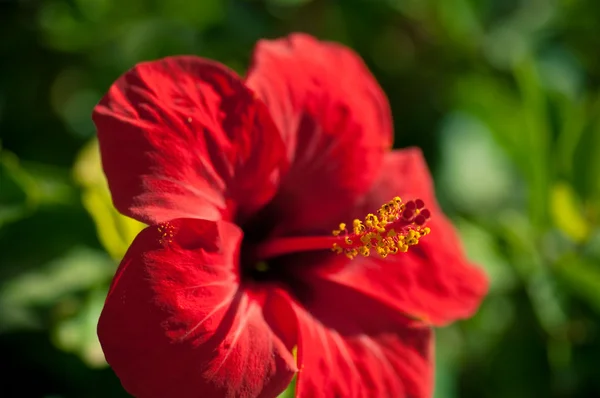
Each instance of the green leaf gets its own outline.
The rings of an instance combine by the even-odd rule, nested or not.
[[[576,193],[568,183],[560,182],[555,184],[552,190],[551,205],[551,212],[554,223],[559,229],[574,241],[580,243],[586,241],[589,237],[592,230],[591,226],[582,213],[582,209],[580,204],[577,200]]]
[[[159,15],[180,22],[186,22],[191,25],[196,29],[200,29],[219,21],[225,16],[225,6],[221,0],[204,0],[200,2],[190,2],[186,0],[174,0],[172,1],[158,2],[157,5]]]
[[[546,260],[535,241],[535,231],[529,220],[518,213],[499,214],[497,234],[506,240],[509,264],[513,266],[526,289],[539,323],[550,336],[559,336],[568,318],[564,302],[564,295],[558,287],[554,278],[547,266]]]
[[[34,181],[22,168],[17,157],[13,154],[5,150],[0,150],[0,228],[4,224],[15,221],[25,216],[32,211],[37,205],[39,201],[39,193]]]
[[[594,225],[600,224],[600,115],[600,95],[594,104],[589,107],[589,111],[585,114],[586,118],[592,120],[583,127],[583,131],[577,139],[575,150],[571,150],[571,158],[569,159],[572,165],[572,171],[571,175],[573,187],[578,193],[582,200],[584,210],[584,216]]]
[[[477,117],[484,122],[493,134],[496,141],[519,166],[524,166],[522,161],[527,155],[525,148],[521,145],[522,137],[521,133],[523,114],[520,101],[516,92],[507,85],[502,84],[492,76],[472,74],[458,80],[454,88],[455,98],[458,108]]]
[[[268,0],[269,3],[280,6],[289,6],[298,7],[307,4],[313,0]]]
[[[99,342],[96,331],[98,320],[103,307],[106,295],[106,289],[98,289],[91,292],[85,300],[80,310],[73,316],[62,320],[54,327],[52,335],[53,340],[56,346],[65,351],[75,353],[85,361],[88,366],[96,368],[107,366],[102,349]]]
[[[297,395],[295,395],[296,387],[296,381],[297,377],[295,374],[289,385],[284,392],[283,392],[277,397],[280,398],[293,398]]]
[[[532,224],[536,230],[544,229],[549,222],[548,201],[552,169],[549,161],[550,147],[550,130],[545,93],[542,88],[535,64],[532,59],[525,57],[512,68],[517,88],[513,90],[510,85],[502,84],[500,80],[492,76],[475,75],[459,80],[455,88],[456,98],[458,108],[479,118],[492,133],[495,139],[519,168],[527,183],[528,193],[528,211]]]
[[[97,140],[94,139],[82,149],[74,167],[74,174],[76,180],[82,188],[82,200],[85,208],[93,218],[98,236],[101,243],[110,255],[115,259],[120,260],[135,237],[146,225],[120,214],[113,206],[106,180],[102,171]]]
[[[516,64],[513,71],[521,95],[523,114],[523,125],[521,129],[523,140],[522,144],[526,149],[527,156],[526,161],[526,171],[529,183],[529,212],[534,228],[545,228],[549,214],[548,209],[549,188],[551,179],[549,158],[551,133],[547,109],[546,97],[541,84],[537,69],[533,59],[527,57],[522,61]]]
[[[457,396],[457,388],[456,383],[458,359],[456,353],[452,351],[458,347],[462,347],[462,342],[454,327],[449,327],[441,330],[435,334],[435,342],[436,346],[435,351],[435,379],[434,398],[453,398]]]
[[[508,263],[496,241],[495,237],[487,231],[476,224],[468,222],[464,219],[454,219],[453,223],[459,231],[465,250],[469,259],[483,267],[490,280],[490,294],[499,293],[505,293],[514,289],[517,284],[518,279]]]
[[[568,288],[572,294],[579,297],[588,303],[600,314],[600,268],[599,264],[591,259],[581,256],[575,253],[570,253],[565,255],[555,264],[554,271],[560,279]]]
[[[73,196],[73,190],[68,181],[68,174],[61,169],[48,165],[22,162],[12,153],[5,150],[0,150],[0,227],[6,223],[13,222],[33,213],[40,205],[70,204]]]
[[[555,149],[558,167],[561,174],[572,179],[574,173],[573,166],[573,162],[578,145],[587,126],[591,121],[589,116],[590,110],[589,104],[583,100],[575,102],[567,98],[563,97],[558,100],[561,119],[561,126]]]
[[[71,295],[106,283],[114,272],[113,263],[104,253],[85,248],[74,248],[64,256],[34,270],[23,273],[6,281],[0,288],[0,329],[8,329],[38,327],[43,326],[43,320],[37,310],[56,305],[60,300],[65,299]]]
[[[441,163],[439,170],[439,178],[443,192],[452,202],[454,206],[461,211],[478,216],[489,215],[515,201],[517,182],[516,173],[505,153],[498,147],[490,131],[484,123],[470,114],[455,112],[445,118],[440,133]]]
[[[277,397],[280,398],[293,398],[297,395],[295,394],[296,388],[297,375],[298,374],[294,375],[290,383],[284,392],[283,392]],[[294,346],[292,350],[292,354],[297,363],[297,346]]]

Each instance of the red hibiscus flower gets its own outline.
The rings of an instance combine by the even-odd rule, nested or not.
[[[249,73],[244,80],[218,63],[195,57],[173,57],[138,65],[118,79],[94,111],[103,163],[115,206],[123,213],[150,225],[133,242],[114,277],[97,329],[106,358],[128,392],[137,397],[276,397],[297,374],[297,397],[429,397],[432,390],[432,344],[430,327],[472,315],[488,287],[484,275],[465,260],[457,235],[436,204],[430,174],[419,149],[391,151],[392,127],[388,101],[360,58],[347,48],[299,34],[288,38],[258,43]]]

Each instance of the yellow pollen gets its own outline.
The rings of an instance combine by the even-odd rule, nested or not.
[[[339,229],[337,230],[335,230],[331,233],[335,236],[339,236],[342,232],[346,231],[346,224],[344,223],[340,223],[339,225]]]
[[[164,222],[164,223],[159,224],[158,228],[157,228],[160,235],[159,239],[159,243],[162,245],[167,245],[165,244],[171,243],[174,235],[174,229],[172,225],[168,222]]]
[[[333,235],[340,238],[337,242],[333,244],[332,250],[337,254],[344,254],[351,260],[359,255],[366,257],[374,250],[382,259],[391,254],[403,253],[407,252],[410,246],[417,245],[422,237],[426,236],[431,232],[429,227],[424,227],[430,216],[430,211],[425,208],[425,203],[420,199],[412,200],[405,203],[399,197],[395,197],[390,201],[384,204],[376,211],[377,215],[370,213],[365,216],[364,221],[355,218],[352,223],[352,231],[347,231],[345,223],[341,223],[338,229],[333,231]]]

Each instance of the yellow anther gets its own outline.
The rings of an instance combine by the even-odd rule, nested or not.
[[[355,249],[349,249],[351,250],[346,250],[345,253],[348,258],[351,259],[355,258],[358,254],[358,251]]]
[[[368,257],[370,253],[370,249],[364,246],[359,249],[359,253],[364,257]]]
[[[337,230],[333,230],[332,232],[333,236],[339,236],[342,232],[346,231],[346,224],[344,223],[340,223],[339,225],[339,229]]]
[[[388,253],[388,252],[387,248],[377,248],[377,253],[383,258],[387,257]]]
[[[353,222],[353,232],[358,235],[359,234],[363,233],[366,229],[365,227],[359,219],[355,219]]]
[[[424,226],[430,216],[430,211],[425,208],[423,201],[419,199],[403,203],[400,197],[395,197],[380,207],[375,214],[371,213],[367,214],[363,222],[359,219],[353,220],[351,231],[346,230],[346,224],[341,223],[338,230],[333,230],[333,235],[340,238],[331,249],[336,253],[344,253],[348,258],[352,259],[359,255],[368,257],[373,249],[383,258],[390,254],[396,254],[400,252],[406,252],[410,246],[418,244],[420,239],[430,233],[430,228]]]
[[[375,228],[379,226],[380,222],[377,216],[371,213],[370,215],[369,213],[365,219],[365,225],[369,228]]]
[[[336,254],[339,254],[343,252],[343,248],[341,247],[336,243],[334,243],[332,249]]]
[[[164,223],[158,225],[157,229],[160,235],[159,239],[159,243],[162,245],[166,245],[172,242],[172,240],[174,236],[174,229],[172,225],[168,222],[164,222]]]

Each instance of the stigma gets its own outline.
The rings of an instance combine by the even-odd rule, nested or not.
[[[425,203],[420,199],[412,200],[405,203],[398,197],[394,197],[392,200],[382,205],[377,212],[377,215],[369,213],[362,222],[360,219],[353,220],[352,227],[348,230],[345,223],[341,223],[338,229],[333,231],[333,236],[339,238],[337,242],[333,244],[332,250],[338,254],[344,254],[351,260],[359,255],[366,257],[375,251],[380,257],[384,258],[391,254],[407,252],[410,246],[417,245],[422,237],[430,233],[430,228],[425,226],[430,217],[430,211],[425,207]]]

